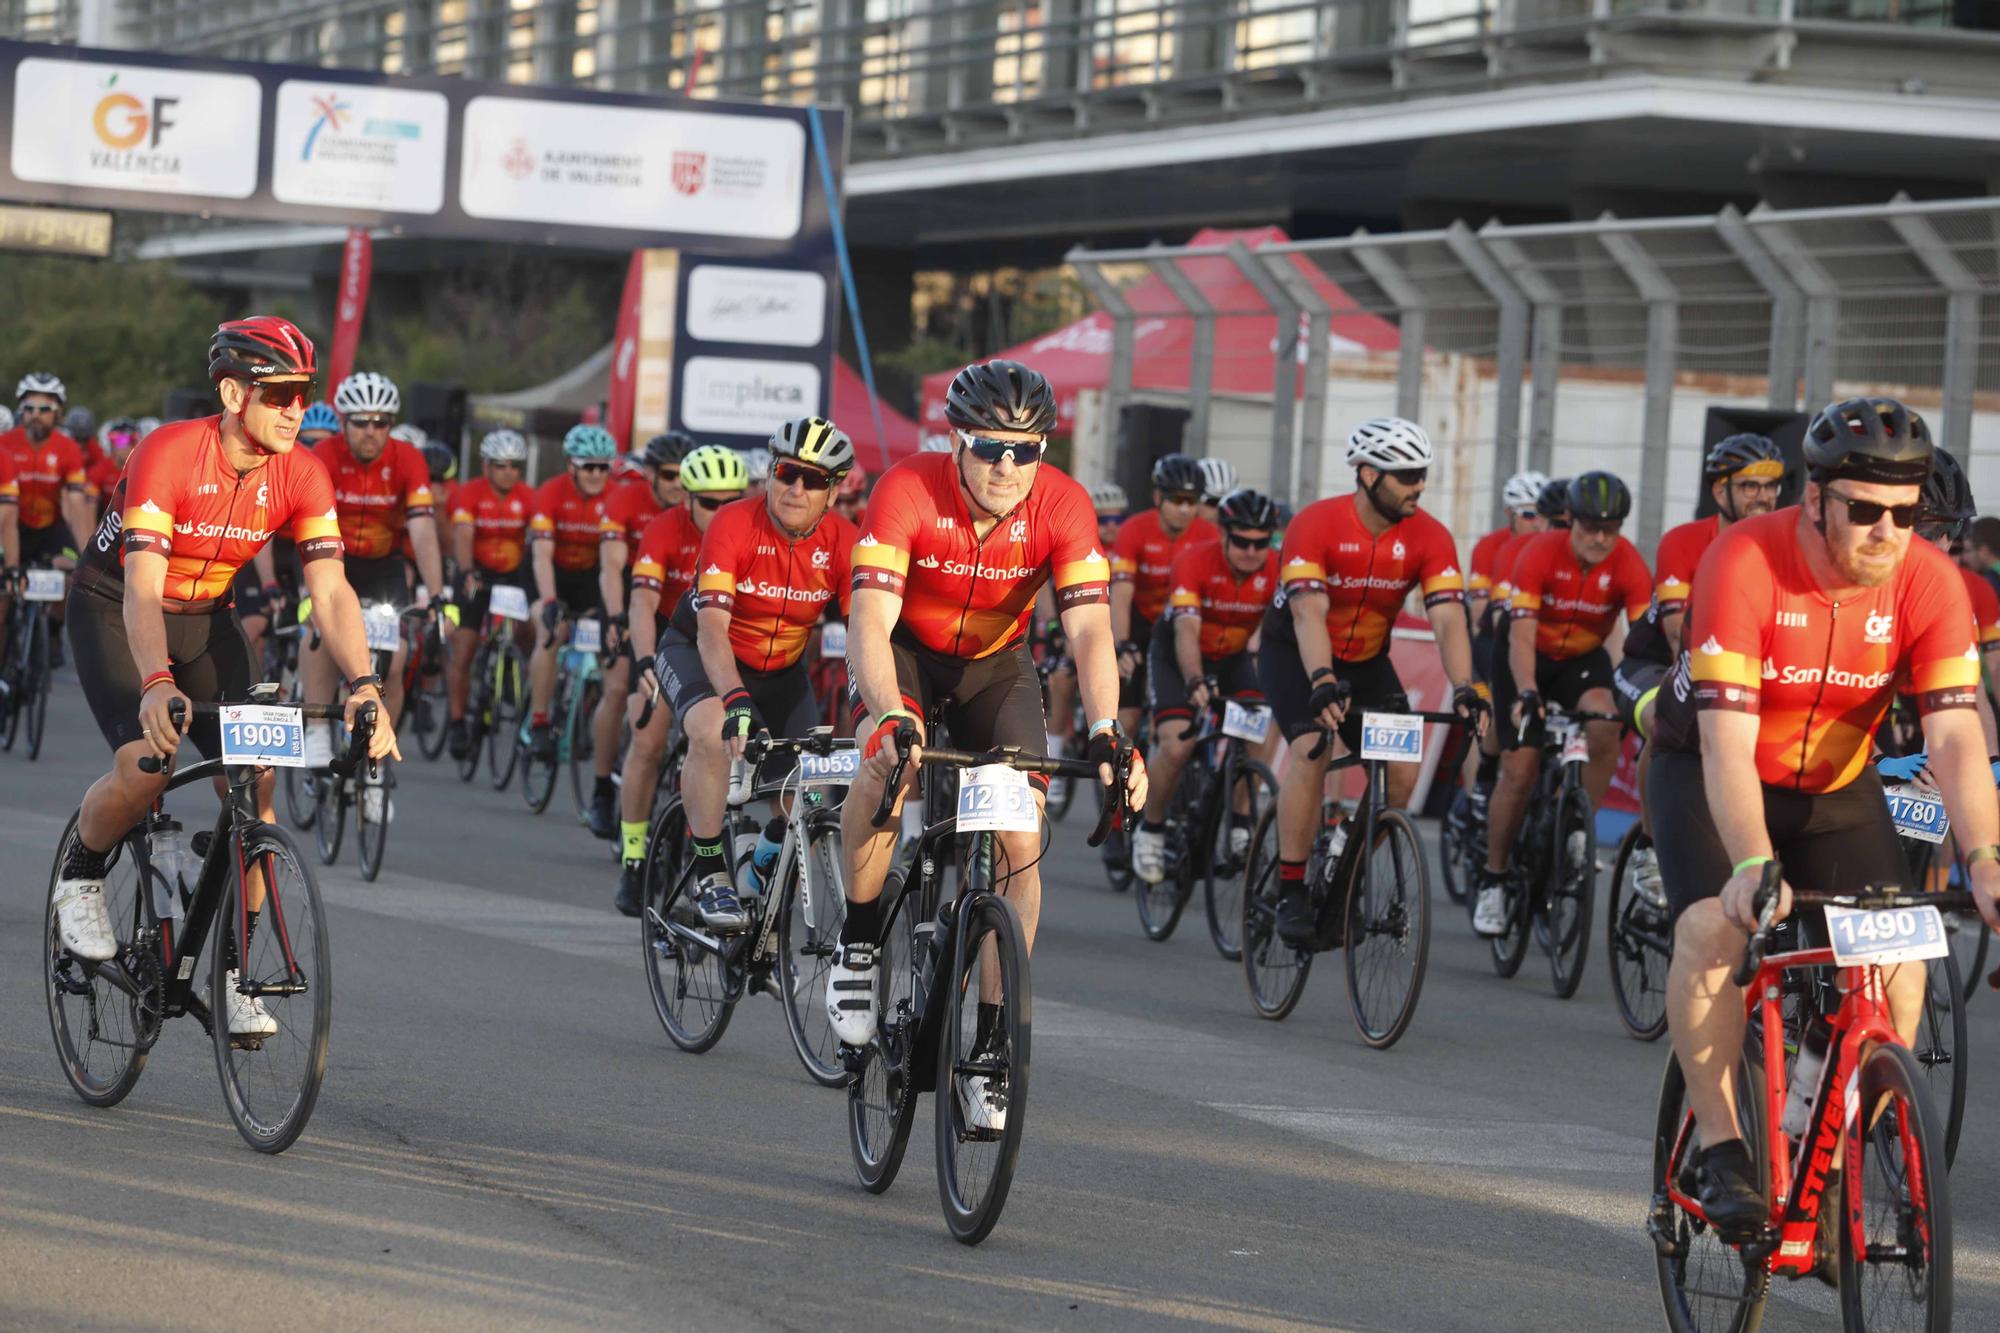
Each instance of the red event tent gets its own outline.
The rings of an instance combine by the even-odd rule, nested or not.
[[[884,466],[882,453],[876,442],[876,431],[865,382],[841,357],[835,357],[830,408],[833,421],[854,440],[860,465],[872,474],[879,474]],[[880,407],[888,461],[892,463],[920,451],[920,432],[915,422],[899,413],[885,401]]]

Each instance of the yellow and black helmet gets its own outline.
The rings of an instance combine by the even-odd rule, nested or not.
[[[684,490],[696,494],[710,494],[720,492],[743,492],[748,484],[748,473],[742,458],[734,449],[715,445],[708,445],[692,449],[681,461],[681,479]]]
[[[819,417],[802,417],[786,423],[771,435],[768,447],[774,458],[790,458],[822,468],[835,477],[844,476],[856,463],[856,453],[850,438],[829,420]]]

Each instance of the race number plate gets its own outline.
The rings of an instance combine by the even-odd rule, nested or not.
[[[1912,785],[1899,784],[1885,788],[1885,792],[1893,821],[1899,834],[1931,843],[1941,843],[1949,830],[1949,818],[1941,800],[1934,794]]]
[[[297,707],[279,705],[221,705],[220,725],[223,764],[305,768],[303,754],[303,718]]]
[[[371,650],[393,652],[401,646],[399,617],[398,609],[391,603],[371,603],[364,607],[363,613],[367,645]]]
[[[1269,734],[1273,714],[1267,706],[1241,703],[1233,699],[1225,701],[1223,733],[1227,736],[1255,744],[1261,744]]]
[[[1580,731],[1572,731],[1564,740],[1561,752],[1561,762],[1566,764],[1571,763],[1581,763],[1588,760],[1588,747],[1586,739]]]
[[[797,775],[800,786],[844,786],[852,784],[858,772],[861,756],[858,748],[843,748],[826,755],[803,753],[799,756]]]
[[[569,646],[579,653],[600,653],[602,649],[602,623],[594,618],[582,618],[574,622]]]
[[[65,588],[65,573],[56,569],[30,569],[25,571],[26,581],[23,597],[28,601],[53,602],[63,600]]]
[[[497,585],[490,590],[489,609],[492,615],[516,621],[526,621],[529,617],[529,603],[526,589],[511,585]]]
[[[837,659],[845,657],[846,647],[846,623],[838,621],[825,623],[821,627],[820,654],[822,658]]]
[[[1925,905],[1887,910],[1855,910],[1828,906],[1825,912],[1835,958],[1840,965],[1886,964],[1945,956],[1949,948],[1944,921],[1937,907]]]
[[[1363,718],[1361,759],[1371,761],[1376,760],[1418,762],[1422,758],[1423,720],[1413,715],[1382,713],[1366,713]]]
[[[1027,775],[1004,765],[985,765],[964,770],[960,784],[956,823],[958,832],[995,831],[1035,832],[1039,829],[1038,811]]]

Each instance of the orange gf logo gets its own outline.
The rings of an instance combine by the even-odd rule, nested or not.
[[[163,131],[172,123],[167,116],[168,110],[177,104],[179,98],[159,97],[153,98],[151,114],[140,99],[128,93],[112,92],[103,97],[96,106],[92,119],[93,130],[102,143],[115,150],[132,149],[151,132],[150,147],[157,148]]]

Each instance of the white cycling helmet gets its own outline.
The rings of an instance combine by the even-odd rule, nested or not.
[[[15,424],[15,417],[13,411],[4,405],[0,405],[0,433],[13,429]]]
[[[161,417],[153,416],[143,416],[138,419],[138,433],[141,440],[159,428],[162,423]]]
[[[768,482],[772,464],[773,453],[765,447],[752,447],[741,451],[748,478],[753,483]]]
[[[920,452],[952,453],[955,449],[951,434],[947,433],[939,435],[928,434],[923,437],[920,443]]]
[[[391,439],[407,443],[420,450],[424,449],[429,443],[428,433],[422,428],[412,423],[405,422],[397,425],[389,433]]]
[[[1543,491],[1548,485],[1550,479],[1541,471],[1525,470],[1515,474],[1507,480],[1503,488],[1503,501],[1506,508],[1513,511],[1534,510]]]
[[[23,376],[17,385],[15,397],[17,404],[30,394],[40,394],[52,396],[61,404],[67,404],[67,390],[60,378],[53,374],[40,372],[29,372]]]
[[[1347,466],[1366,464],[1384,470],[1392,470],[1429,467],[1434,459],[1431,441],[1423,429],[1415,423],[1398,417],[1379,417],[1366,420],[1355,427],[1347,442],[1345,454]]]
[[[1204,500],[1213,504],[1238,487],[1238,474],[1233,464],[1219,457],[1209,456],[1198,460],[1204,483]]]
[[[1089,488],[1089,495],[1095,510],[1100,516],[1126,513],[1129,508],[1128,498],[1122,486],[1114,482],[1101,482]]]
[[[400,394],[395,384],[385,376],[374,372],[358,372],[348,376],[337,388],[334,398],[334,408],[344,416],[353,415],[394,414],[400,411]]]
[[[528,452],[527,440],[520,432],[507,428],[492,430],[482,438],[479,448],[481,460],[493,462],[525,462]]]

